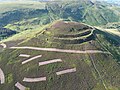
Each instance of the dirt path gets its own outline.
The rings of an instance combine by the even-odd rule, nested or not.
[[[26,49],[35,50],[46,51],[57,52],[70,53],[79,53],[83,54],[90,53],[102,53],[109,54],[111,53],[103,51],[95,50],[88,50],[84,51],[76,50],[68,50],[64,49],[50,48],[46,48],[32,47],[25,46],[23,47],[10,47],[10,49]]]
[[[39,62],[39,66],[45,65],[58,62],[62,62],[62,60],[60,59],[56,59],[47,61],[41,62]]]
[[[97,68],[93,58],[91,58],[93,57],[89,55],[91,59],[91,61],[93,65],[94,68],[98,74],[106,90],[108,90],[106,85],[98,69]]]
[[[4,84],[5,82],[5,77],[3,72],[1,68],[0,69],[0,78],[1,84]]]
[[[26,82],[35,82],[46,81],[46,77],[41,77],[39,78],[24,78],[23,81]]]
[[[7,45],[3,43],[1,44],[0,45],[4,48],[8,47],[7,46]]]
[[[21,54],[18,56],[23,57],[27,57],[27,58],[31,56],[26,54]]]
[[[42,55],[38,55],[38,56],[33,57],[22,62],[22,64],[28,63],[29,62],[35,59],[42,57]]]
[[[76,68],[72,68],[74,69],[69,69],[57,72],[55,73],[58,75],[66,74],[69,73],[76,72]]]
[[[18,82],[14,85],[19,89],[22,90],[26,90],[26,87],[22,85]]]

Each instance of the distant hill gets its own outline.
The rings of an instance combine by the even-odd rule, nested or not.
[[[104,25],[108,23],[115,22],[119,22],[120,20],[120,7],[103,2],[93,2],[89,0],[85,0],[65,1],[59,1],[55,0],[54,2],[31,2],[25,3],[21,2],[21,3],[16,2],[12,3],[8,2],[9,3],[0,3],[0,9],[1,7],[0,14],[0,26],[3,27],[17,31],[18,29],[18,32],[30,29],[33,29],[39,26],[41,26],[49,23],[55,21],[53,20],[63,19],[67,21],[70,21],[83,22],[90,25]],[[31,21],[32,20],[34,21]]]
[[[83,1],[75,0],[75,2],[73,1],[61,1],[55,2],[57,1],[46,3],[48,2],[38,3],[37,2],[32,4],[32,3],[25,4],[23,3],[14,3],[6,4],[2,3],[1,8],[1,15],[0,22],[1,20],[0,26],[3,25],[9,24],[10,22],[14,22],[19,21],[23,19],[25,19],[37,17],[44,17],[40,14],[43,14],[45,18],[45,16],[53,21],[54,19],[61,18],[76,21],[80,22],[84,22],[93,25],[98,25],[105,24],[111,22],[118,22],[119,20],[119,13],[120,13],[118,9],[119,9],[119,7],[111,6],[111,4],[110,4],[99,2],[94,3],[88,0]],[[22,5],[22,7],[18,7],[21,5]],[[10,18],[8,20],[7,16],[8,17]],[[31,13],[32,11],[32,15]],[[7,22],[6,21],[7,18]],[[5,11],[7,12],[4,12]],[[47,17],[48,16],[50,17]]]

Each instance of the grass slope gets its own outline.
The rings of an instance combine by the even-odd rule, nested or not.
[[[34,29],[42,25],[44,25],[59,19],[63,19],[67,21],[73,21],[82,22],[86,23],[90,25],[102,25],[113,22],[119,22],[120,20],[120,7],[106,3],[98,2],[92,2],[88,0],[83,0],[85,1],[80,0],[81,1],[77,0],[73,1],[63,1],[45,2],[12,2],[14,3],[6,2],[0,3],[0,9],[1,7],[0,14],[0,27],[4,27],[10,29],[14,31],[20,32],[25,30]]]
[[[54,37],[61,35],[69,35],[69,37],[74,38],[73,35],[76,35],[78,32],[81,33],[87,29],[90,30],[88,26],[74,22],[69,22],[57,21],[54,23],[50,24],[44,28],[40,32],[34,33],[35,38],[32,35],[31,39],[27,40],[26,40],[18,45],[16,46],[29,46],[47,48],[58,48],[62,49],[79,50],[98,50],[107,51],[111,53],[113,55],[105,54],[99,54],[97,53],[93,54],[87,53],[89,54],[75,54],[56,52],[39,51],[33,50],[20,50],[22,49],[11,50],[8,48],[4,50],[0,53],[0,67],[3,71],[5,74],[6,79],[6,83],[2,85],[0,85],[1,90],[6,90],[13,89],[11,90],[16,90],[18,89],[14,86],[16,82],[19,82],[30,89],[31,90],[57,90],[55,89],[62,90],[87,90],[85,89],[92,90],[119,90],[120,88],[120,83],[119,85],[120,79],[120,67],[117,61],[119,61],[119,57],[115,56],[115,52],[120,52],[119,49],[118,41],[115,40],[114,36],[108,33],[106,38],[106,32],[101,32],[103,31],[96,30],[92,33],[95,37],[90,38],[90,40],[79,43],[72,43],[66,44],[65,42],[59,41],[54,41]],[[33,83],[27,83],[22,81],[24,77],[43,77],[41,76],[45,76],[47,77],[47,81],[43,82]],[[32,56],[30,57],[33,57],[39,55],[43,55],[41,58],[37,59],[23,65],[21,63],[27,58],[22,58],[18,55],[22,53],[27,54]],[[62,63],[58,63],[50,64],[43,66],[38,66],[38,62],[40,62],[53,59],[59,58],[63,60],[63,62]],[[62,75],[57,77],[56,72],[58,71],[67,69],[69,68],[76,68],[77,70],[76,72]],[[8,45],[12,43],[10,41],[4,42]],[[88,37],[85,33],[84,38]],[[114,47],[110,49],[109,45]],[[113,42],[115,43],[111,43],[111,39]],[[80,36],[78,37],[82,37],[84,36]],[[22,37],[24,36],[23,34]]]

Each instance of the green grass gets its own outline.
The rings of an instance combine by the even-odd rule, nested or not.
[[[25,76],[34,77],[38,77],[41,75],[45,75],[47,76],[47,80],[46,82],[32,83],[21,83],[24,85],[31,88],[33,90],[33,89],[37,90],[41,89],[46,90],[55,90],[59,87],[60,90],[72,90],[75,88],[83,90],[86,88],[94,90],[103,90],[101,89],[105,90],[97,74],[95,72],[96,79],[93,74],[94,69],[92,65],[91,63],[90,65],[90,61],[85,61],[90,59],[89,57],[82,54],[70,54],[62,53],[48,52],[29,50],[12,50],[12,52],[8,50],[7,50],[2,53],[1,52],[0,56],[2,60],[1,62],[0,60],[0,64],[2,68],[7,74],[8,70],[13,74],[13,81],[10,83],[14,83],[16,82],[19,81],[20,83]],[[94,58],[95,56],[94,60],[100,72],[101,69],[101,71],[100,73],[104,73],[102,72],[104,70],[108,70],[103,72],[105,73],[106,71],[106,74],[101,74],[109,87],[109,81],[110,77],[112,76],[116,76],[117,75],[119,77],[118,66],[113,62],[115,62],[112,58],[111,56],[106,56],[99,54],[96,55],[92,55]],[[25,65],[21,65],[21,60],[23,59],[18,57],[16,58],[13,57],[16,56],[20,54],[21,53],[26,53],[34,56],[35,55],[41,54],[44,56]],[[59,63],[47,65],[39,67],[38,64],[39,61],[43,61],[53,59],[55,58],[62,58],[63,62],[62,64]],[[77,72],[72,74],[68,74],[60,76],[56,76],[55,73],[57,71],[62,70],[67,68],[71,68],[73,67],[77,67]],[[17,63],[13,63],[12,63],[6,66],[5,69],[3,68],[5,63],[9,62],[10,58],[4,57],[4,53],[9,57],[10,56],[12,61]],[[41,43],[43,43],[36,40],[31,39],[32,40],[29,40],[29,45],[31,46],[33,41],[35,45],[38,41],[39,43],[39,47],[41,47]],[[4,90],[5,87],[7,87],[10,89],[14,87],[14,84],[12,85],[3,85],[2,89]],[[97,62],[99,61],[103,60],[102,65],[104,66],[101,66],[101,63]],[[27,45],[28,43],[28,42],[24,42],[23,45]],[[106,75],[107,73],[107,77],[110,76],[109,78],[107,78],[103,75]],[[118,69],[115,69],[110,66],[111,65]],[[87,82],[86,86],[83,85],[85,84],[82,84],[86,82]],[[73,49],[76,48],[73,44]],[[77,46],[83,48],[81,47],[83,46],[79,45]],[[10,68],[7,67],[12,67],[12,69]],[[112,63],[110,64],[108,65],[108,63]],[[115,85],[119,85],[118,83]],[[15,62],[17,61],[19,61],[20,62]],[[114,80],[116,80],[115,79],[111,79]],[[86,45],[88,44],[87,42]],[[61,47],[56,47],[59,48]],[[11,76],[10,74],[9,77]],[[113,71],[114,69],[114,73]],[[82,81],[83,83],[81,83]],[[12,53],[13,52],[15,53]],[[112,74],[109,74],[110,73]],[[117,89],[117,86],[116,87]]]
[[[90,25],[103,25],[109,23],[115,22],[119,22],[120,20],[119,11],[119,7],[117,6],[112,6],[108,4],[104,3],[96,3],[96,5],[89,2],[77,1],[76,2],[72,1],[67,2],[65,1],[59,1],[61,2],[56,2],[56,4],[52,3],[40,2],[16,2],[12,3],[8,2],[4,3],[0,3],[0,24],[1,27],[5,27],[13,30],[19,32],[31,29],[35,29],[41,25],[44,25],[59,19],[65,19],[63,20],[82,22],[86,23]],[[61,9],[60,5],[64,7]],[[8,37],[7,35],[6,37]],[[74,9],[75,8],[77,9]],[[78,9],[79,8],[81,9]]]
[[[6,81],[8,84],[13,82],[13,77],[12,73],[11,73],[7,75]]]
[[[6,76],[6,79],[8,83],[6,83],[0,87],[1,90],[17,90],[14,86],[16,82],[19,82],[27,87],[30,87],[31,90],[58,90],[56,89],[63,90],[87,90],[85,89],[92,90],[105,90],[103,83],[101,79],[91,61],[90,55],[93,58],[95,65],[97,68],[108,89],[116,89],[116,90],[120,88],[119,79],[120,81],[120,75],[119,68],[120,68],[116,60],[119,60],[119,47],[113,43],[112,42],[118,43],[118,38],[112,35],[101,32],[100,31],[94,32],[94,34],[96,37],[91,39],[91,44],[87,42],[83,43],[71,44],[65,44],[61,42],[54,42],[53,40],[53,36],[60,33],[64,34],[68,34],[70,33],[64,30],[70,30],[70,27],[74,27],[74,31],[81,27],[78,24],[75,28],[72,23],[66,27],[62,25],[62,26],[56,29],[51,27],[59,21],[57,21],[44,26],[40,26],[35,29],[23,31],[7,39],[2,41],[3,42],[7,42],[7,44],[10,44],[18,41],[19,40],[24,40],[18,44],[20,45],[18,46],[30,46],[48,48],[54,48],[79,50],[83,51],[84,50],[101,50],[106,51],[106,49],[114,55],[100,54],[74,54],[50,52],[45,51],[25,50],[12,50],[6,49],[1,52],[0,53],[0,67],[4,72]],[[86,12],[87,14],[85,23],[90,23],[92,19],[93,23],[93,25],[106,23],[108,21],[103,19],[102,15],[99,19],[95,19],[97,18],[102,14],[100,13],[99,12],[96,16],[92,14],[96,14],[99,10],[99,9],[96,10],[89,8],[93,11],[91,11],[87,8],[88,10]],[[20,30],[26,28],[25,23],[28,22],[30,23],[30,26],[27,23],[27,27],[31,27],[31,22],[32,22],[37,18],[33,17],[31,18],[33,19],[21,20],[13,23],[6,26],[8,28],[15,29],[20,26],[16,25],[14,25],[15,23],[20,24],[21,24]],[[31,62],[24,65],[21,64],[22,60],[23,61],[27,59],[20,58],[18,55],[22,53],[33,55],[31,57],[35,56],[40,54],[43,55],[41,58],[31,61]],[[24,77],[39,77],[42,76],[47,76],[47,82],[31,83],[27,83],[22,81]],[[48,60],[54,59],[56,58],[60,58],[64,61],[61,63],[57,63],[38,67],[38,62],[40,62]],[[73,67],[77,67],[77,72],[69,74],[58,76],[55,73],[58,71]],[[53,14],[50,16],[54,18],[53,19],[57,18],[59,13],[58,12],[56,7],[56,5],[54,9],[54,5],[50,6],[56,11],[51,12],[49,12]],[[71,3],[70,6],[67,6],[63,9],[68,9],[73,7],[74,6],[80,6],[77,4]],[[74,20],[78,21],[78,18],[75,18],[73,14],[68,12],[64,13],[67,15],[69,13],[70,17],[74,18]],[[105,15],[107,20],[108,19],[112,19],[110,17],[114,16],[114,14],[108,16]],[[42,16],[43,22],[46,18],[48,14],[42,14],[46,16]],[[110,9],[106,12],[103,13],[105,14],[109,14]],[[87,37],[93,33],[93,32],[88,35],[82,37]],[[111,21],[116,21],[117,16],[115,19]],[[64,18],[61,15],[60,18]],[[82,11],[78,14],[80,15],[80,13],[84,11]],[[86,5],[85,3],[82,5]],[[92,15],[95,16],[93,18]],[[46,23],[46,21],[42,23]],[[79,31],[77,32],[81,32],[83,31]],[[91,12],[96,11],[93,13]],[[45,30],[48,29],[49,31]],[[59,32],[56,31],[59,30]],[[59,10],[59,5],[58,8]],[[105,37],[108,36],[110,37]],[[97,40],[99,39],[100,41]],[[12,41],[14,42],[9,42]]]
[[[49,25],[49,24],[45,26],[40,26],[35,29],[31,30],[27,30],[17,34],[9,38],[2,41],[2,42],[13,41],[21,40],[30,39],[37,36],[38,32],[39,33],[43,30],[44,30],[45,27]]]
[[[47,3],[43,2],[42,3],[40,2],[25,2],[27,3],[23,2],[0,2],[0,6],[1,10],[0,8],[0,13],[5,13],[3,12],[11,11],[19,9],[29,9],[27,8],[32,9],[44,9],[45,8],[45,4]]]

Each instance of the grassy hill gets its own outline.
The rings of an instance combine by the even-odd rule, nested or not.
[[[30,31],[28,30],[15,35],[15,36],[11,37],[5,41],[3,41],[7,46],[8,47],[3,49],[1,46],[0,61],[0,67],[3,71],[5,75],[5,83],[1,85],[0,84],[0,89],[3,90],[17,90],[19,89],[15,86],[17,82],[18,82],[26,87],[26,90],[81,90],[119,90],[120,88],[120,69],[119,62],[120,50],[119,45],[120,45],[118,40],[120,40],[119,37],[113,34],[106,32],[100,30],[81,23],[74,22],[70,22],[58,20],[41,28],[34,33],[28,37],[24,38],[22,37],[25,37],[25,33],[30,34]],[[33,78],[39,78],[41,77],[46,77],[46,80],[36,82],[26,82],[25,78],[30,78],[34,81]],[[49,61],[56,59],[61,59],[62,61],[63,62],[58,62],[44,65],[43,66],[41,62]],[[56,71],[57,72],[64,70],[73,69],[74,67],[74,72],[70,73],[65,73],[61,75],[57,75]],[[21,57],[20,54],[26,54],[31,56],[29,57]],[[29,59],[39,55],[43,56],[32,60]],[[22,64],[26,60],[30,61],[28,63]],[[15,38],[17,40],[9,39],[11,38]],[[22,40],[19,40],[19,38],[23,38]]]
[[[5,25],[20,21],[24,19],[28,19],[40,17],[47,13],[46,9],[45,11],[45,7],[44,3],[24,3],[26,4],[22,3],[23,4],[15,3],[1,3],[2,5],[1,4],[2,9],[1,10],[3,11],[0,11],[1,14],[0,15],[1,16],[0,19],[0,26],[5,26]]]
[[[98,25],[105,24],[111,22],[118,22],[119,20],[119,13],[120,13],[118,9],[120,7],[116,6],[113,6],[109,4],[102,2],[104,3],[100,2],[92,2],[89,0],[83,0],[85,1],[80,0],[77,0],[73,1],[67,2],[69,1],[67,1],[51,3],[50,4],[49,2],[47,7],[50,13],[55,13],[53,14],[49,14],[54,16],[50,17],[52,18],[56,16],[62,18],[64,18],[70,20],[79,22],[83,22],[91,25]]]
[[[1,7],[0,14],[0,27],[4,27],[10,29],[14,31],[20,32],[26,30],[32,29],[32,30],[38,27],[49,23],[59,19],[63,19],[67,21],[70,21],[83,22],[90,25],[102,25],[113,22],[119,22],[120,20],[120,7],[118,6],[117,6],[103,2],[94,2],[87,0],[82,1],[84,0],[66,1],[59,1],[55,0],[53,3],[53,1],[49,2],[25,2],[4,2],[0,3],[0,9]]]

